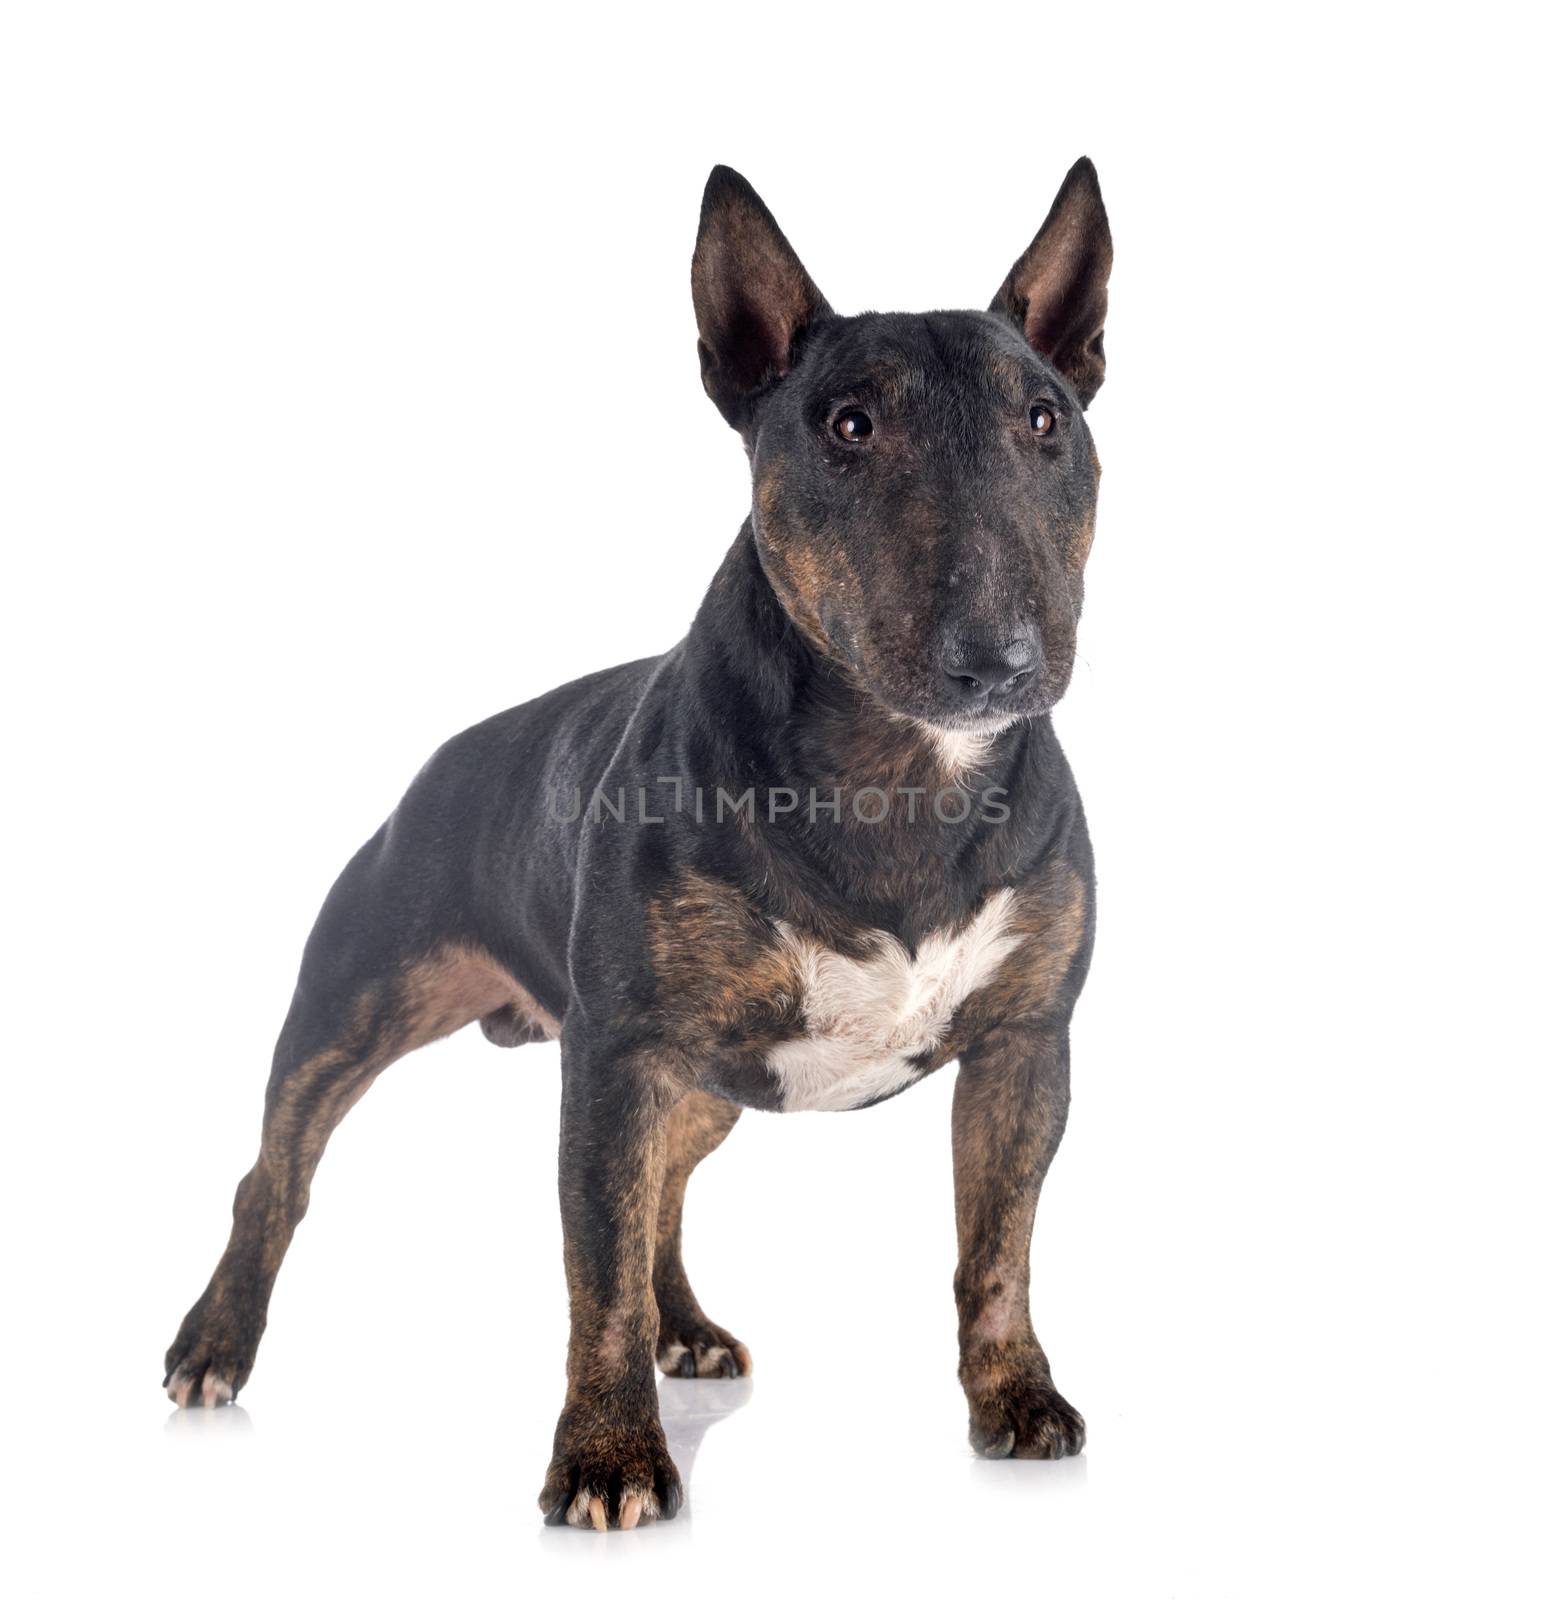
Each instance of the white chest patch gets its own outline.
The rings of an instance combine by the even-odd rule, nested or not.
[[[1007,889],[996,892],[966,926],[954,935],[935,933],[921,942],[914,959],[895,937],[879,931],[874,952],[862,958],[845,956],[782,924],[779,933],[800,965],[805,1036],[775,1045],[766,1061],[784,1085],[784,1110],[844,1110],[905,1087],[918,1076],[910,1058],[940,1045],[957,1007],[992,977],[1020,940],[1006,932],[1014,895]]]

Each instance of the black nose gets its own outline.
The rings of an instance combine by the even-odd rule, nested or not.
[[[1020,629],[1001,636],[963,632],[950,636],[942,655],[943,670],[957,696],[967,701],[985,699],[1017,688],[1039,669],[1041,662],[1040,644],[1032,630]]]

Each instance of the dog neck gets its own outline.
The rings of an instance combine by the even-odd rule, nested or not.
[[[756,813],[744,841],[773,865],[795,869],[817,891],[820,884],[884,927],[915,906],[954,913],[1001,880],[1011,861],[1024,860],[1059,821],[1045,804],[1066,766],[1045,718],[1018,721],[986,737],[954,736],[891,712],[874,701],[846,669],[819,655],[784,611],[762,568],[747,521],[713,581],[682,650],[685,762],[731,788],[756,790]],[[766,797],[783,791],[781,814],[771,817]]]

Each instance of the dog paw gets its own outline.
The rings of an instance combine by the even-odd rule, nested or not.
[[[172,1368],[163,1381],[169,1398],[178,1407],[212,1407],[233,1402],[238,1386],[237,1366],[235,1361],[195,1352]]]
[[[1085,1443],[1085,1425],[1082,1416],[1045,1380],[1030,1378],[1009,1382],[986,1394],[970,1397],[970,1442],[977,1453],[987,1458],[1058,1459],[1080,1453]]]
[[[725,1330],[713,1324],[696,1321],[672,1328],[665,1322],[659,1334],[656,1360],[659,1370],[667,1376],[683,1378],[735,1378],[752,1374],[752,1359],[747,1348]]]
[[[256,1337],[245,1331],[239,1320],[210,1314],[199,1305],[190,1313],[166,1356],[164,1386],[171,1401],[179,1407],[211,1407],[232,1402],[251,1369]]]
[[[563,1414],[557,1435],[555,1451],[538,1504],[547,1523],[604,1531],[610,1527],[629,1530],[644,1521],[673,1519],[681,1506],[683,1494],[680,1476],[670,1456],[660,1424],[654,1419],[634,1427],[592,1426]]]

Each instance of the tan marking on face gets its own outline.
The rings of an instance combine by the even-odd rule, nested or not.
[[[767,552],[771,559],[768,571],[773,586],[783,607],[816,647],[827,656],[835,653],[821,618],[820,604],[828,592],[844,588],[844,580],[838,582],[835,571],[810,547],[783,541],[778,537],[777,543],[767,540]],[[846,565],[832,557],[836,567]]]
[[[1073,533],[1067,546],[1065,562],[1069,575],[1074,578],[1081,576],[1092,548],[1096,520],[1091,513]]]
[[[757,548],[765,574],[784,610],[815,649],[829,659],[841,660],[841,654],[822,622],[822,601],[833,596],[843,613],[855,610],[861,592],[856,572],[842,550],[821,547],[812,532],[787,513],[783,503],[783,482],[779,471],[771,470],[759,477],[755,490]]]
[[[755,502],[761,523],[767,527],[774,526],[777,520],[777,509],[780,503],[782,480],[778,472],[772,471],[761,476],[755,487]]]
[[[1011,403],[1020,404],[1024,401],[1027,391],[1026,384],[1027,365],[1004,350],[993,348],[987,356],[987,369],[1003,397]]]

